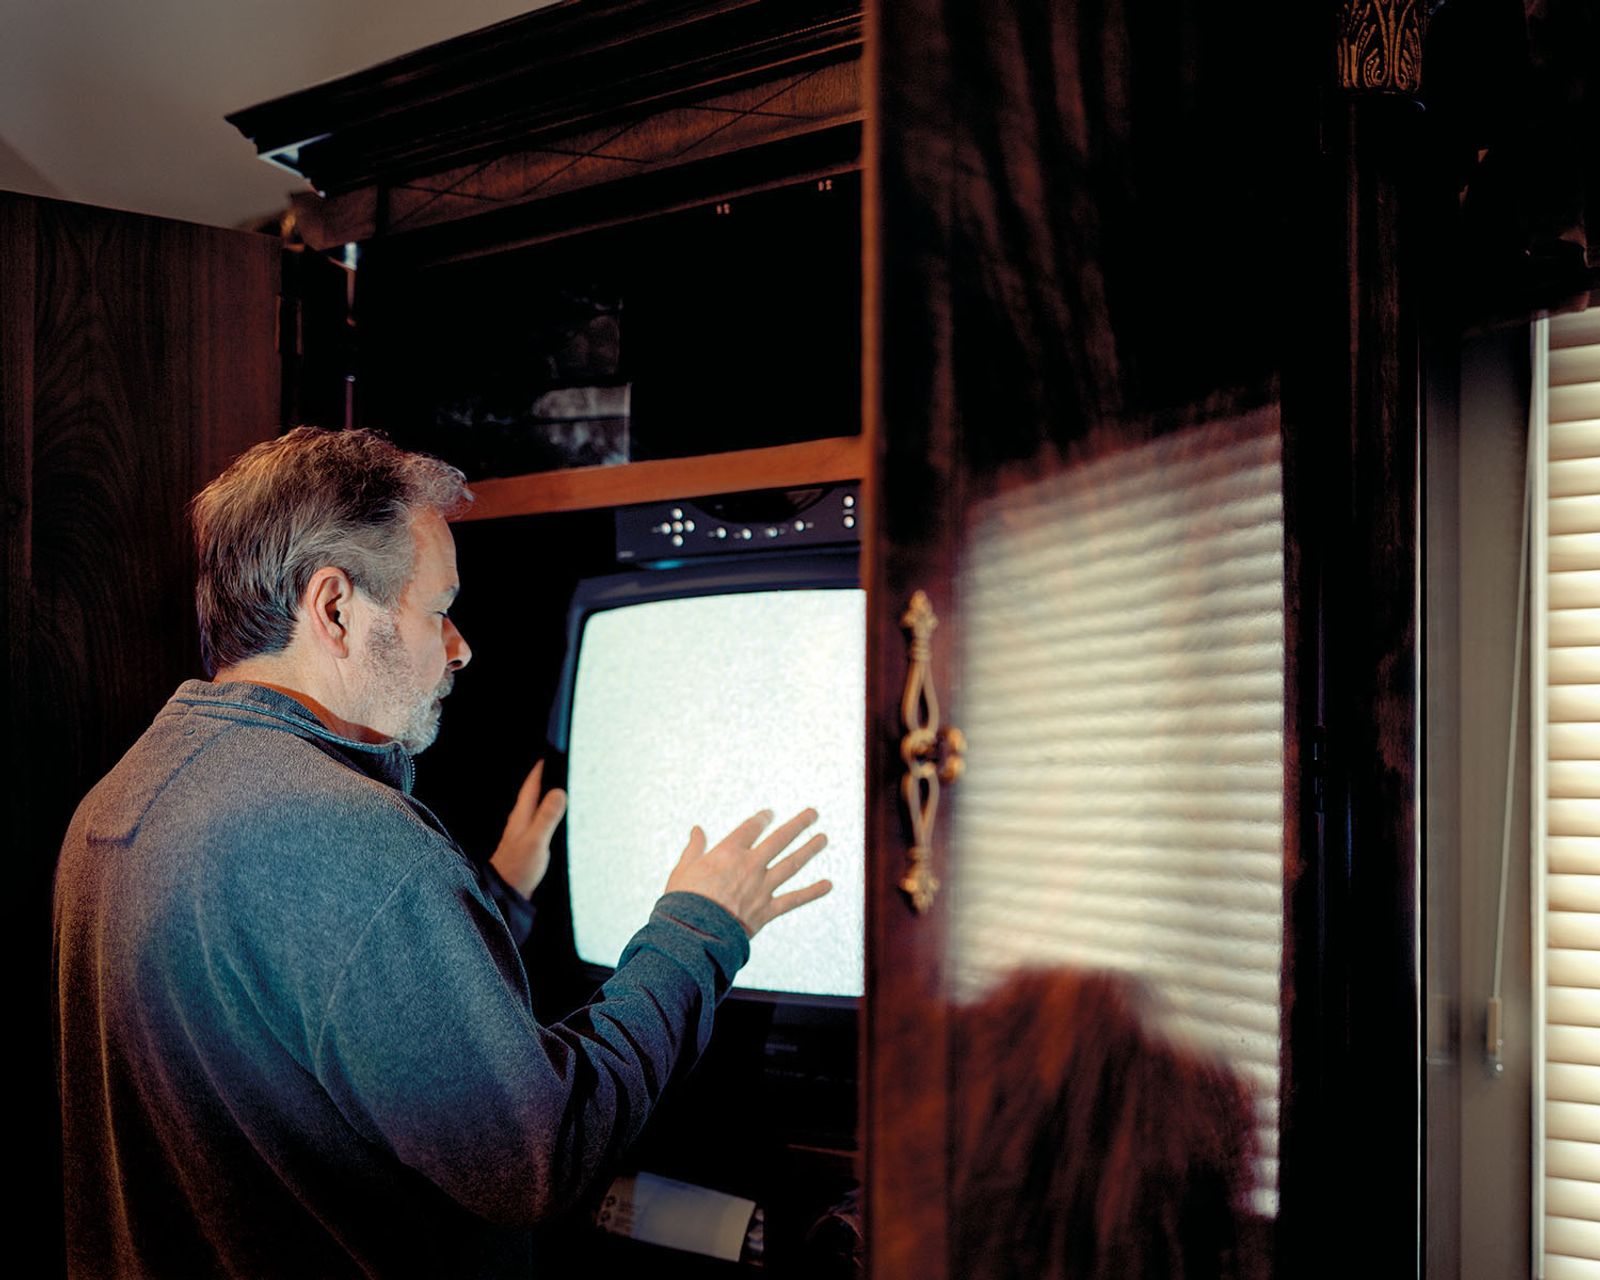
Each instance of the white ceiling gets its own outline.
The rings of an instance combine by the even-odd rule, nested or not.
[[[362,68],[532,9],[549,0],[0,0],[0,188],[232,227],[283,209],[296,180],[256,158],[253,147],[223,119],[225,114]]]

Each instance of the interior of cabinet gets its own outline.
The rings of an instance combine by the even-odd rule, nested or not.
[[[820,1245],[808,1242],[832,1210],[849,1201],[856,1180],[857,1011],[849,1001],[816,1003],[732,996],[720,1008],[715,1036],[705,1057],[670,1087],[620,1172],[646,1172],[756,1201],[765,1213],[765,1270],[772,1275],[816,1275]],[[472,662],[457,682],[440,739],[420,761],[416,791],[474,856],[487,856],[497,839],[504,810],[533,760],[546,757],[549,782],[563,782],[563,759],[548,748],[544,735],[565,649],[566,604],[578,580],[612,569],[611,511],[592,510],[470,522],[456,528],[463,589],[452,613],[473,648]],[[576,959],[568,900],[564,838],[558,832],[551,871],[534,897],[538,920],[525,952],[537,1017],[549,1025],[590,998],[598,979]],[[551,1225],[543,1256],[589,1265],[612,1256],[621,1265],[653,1256],[652,1271],[663,1275],[712,1276],[736,1270],[729,1264],[647,1247],[597,1231],[589,1224],[605,1190],[600,1186],[564,1220]]]
[[[407,447],[429,451],[461,467],[472,480],[745,452],[858,435],[860,384],[859,177],[841,172],[597,229],[554,236],[507,251],[451,257],[448,241],[421,262],[380,246],[359,275],[357,397],[363,422],[380,426]],[[748,472],[781,477],[824,457],[800,452],[785,470]],[[597,506],[621,477],[593,486]],[[536,488],[520,509],[546,509]],[[696,484],[693,474],[668,471],[673,480]]]
[[[417,792],[475,857],[487,857],[521,777],[543,755],[550,785],[563,782],[563,762],[545,736],[566,647],[566,607],[578,582],[618,570],[613,514],[620,504],[858,479],[861,474],[859,178],[848,172],[494,252],[417,254],[394,242],[375,244],[357,272],[358,420],[463,467],[480,499],[456,532],[463,591],[452,612],[475,655],[455,687],[443,733],[418,768]],[[669,1089],[623,1172],[645,1171],[757,1201],[764,1214],[766,1273],[815,1276],[849,1255],[851,1229],[829,1213],[852,1203],[857,1173],[857,1011],[853,1004],[729,998],[706,1058]],[[562,839],[558,832],[551,873],[534,898],[540,916],[526,954],[538,1017],[555,1022],[590,997],[596,978],[575,960]],[[540,1256],[553,1264],[649,1266],[653,1274],[700,1277],[739,1273],[737,1265],[642,1245],[590,1227],[603,1187],[549,1230]],[[530,409],[553,392],[625,413],[626,461],[608,464],[578,449],[563,457]]]

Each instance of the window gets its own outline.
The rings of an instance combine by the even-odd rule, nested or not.
[[[1536,1262],[1546,1280],[1600,1276],[1600,309],[1539,322],[1535,330],[1533,441],[1534,604],[1533,683],[1543,694],[1533,706],[1535,1052],[1534,1117],[1534,1233]]]

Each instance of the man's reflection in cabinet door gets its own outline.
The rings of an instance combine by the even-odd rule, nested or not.
[[[977,1280],[1169,1280],[1255,1280],[1266,1275],[1252,1199],[1255,1135],[1250,1087],[1220,1057],[1186,1044],[1163,1027],[1151,994],[1137,979],[1110,971],[1059,969],[1019,970],[976,1002],[961,1006],[954,1021],[955,1090],[952,1111],[952,1273]]]

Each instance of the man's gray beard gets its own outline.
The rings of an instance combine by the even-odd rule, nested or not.
[[[375,631],[370,642],[370,675],[384,710],[399,712],[402,719],[401,728],[392,737],[411,755],[419,754],[434,742],[438,734],[442,710],[441,700],[452,690],[455,672],[447,670],[439,684],[425,695],[401,704],[399,698],[409,686],[410,678],[403,647],[396,624],[390,619],[385,626]]]
[[[429,700],[413,707],[407,722],[396,739],[409,754],[417,755],[435,741],[439,730],[442,712],[442,700],[450,691],[453,685],[453,673],[447,673]]]

